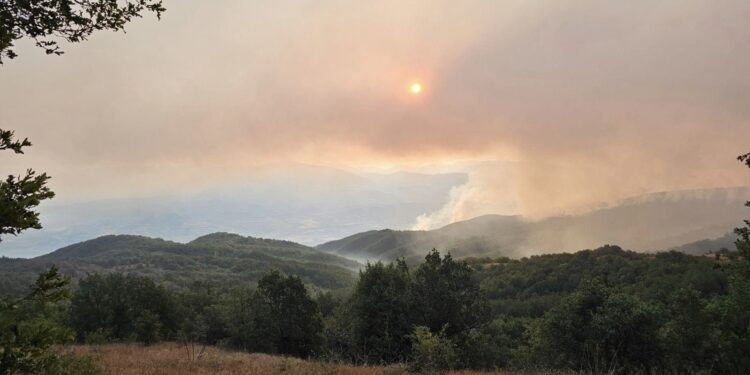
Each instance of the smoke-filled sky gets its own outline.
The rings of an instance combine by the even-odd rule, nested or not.
[[[160,194],[237,183],[297,162],[363,172],[404,170],[426,172],[465,171],[470,181],[453,189],[444,209],[415,218],[415,228],[428,228],[486,213],[520,214],[538,216],[575,211],[630,196],[655,191],[750,184],[748,174],[733,158],[750,149],[750,2],[744,0],[689,0],[621,1],[582,0],[518,1],[292,1],[168,0],[162,21],[149,16],[130,25],[127,33],[101,33],[80,44],[65,46],[66,55],[51,57],[25,43],[18,46],[19,57],[0,67],[0,124],[35,142],[26,156],[0,155],[4,173],[20,172],[28,166],[51,173],[58,200],[67,201]],[[422,94],[412,95],[408,89],[413,81],[423,84]]]

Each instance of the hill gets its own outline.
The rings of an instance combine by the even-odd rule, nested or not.
[[[650,301],[666,301],[677,289],[690,288],[708,296],[726,289],[727,275],[716,265],[730,261],[727,257],[718,260],[713,257],[696,256],[673,251],[647,254],[624,250],[617,246],[608,245],[592,250],[583,250],[571,253],[536,255],[518,260],[506,258],[466,258],[467,262],[475,269],[482,288],[491,300],[495,313],[531,317],[540,316],[581,285],[582,281],[589,279],[599,279],[628,293]]]
[[[748,215],[743,204],[750,196],[750,188],[740,187],[649,194],[622,201],[615,205],[579,215],[570,215],[531,220],[518,216],[487,215],[428,231],[408,231],[382,230],[359,233],[342,239],[325,243],[316,247],[321,250],[358,259],[382,259],[389,260],[401,257],[412,258],[431,248],[451,252],[457,256],[500,256],[519,257],[537,254],[570,251],[586,248],[593,248],[609,243],[616,243],[626,248],[638,251],[653,251],[673,248],[687,243],[720,236],[741,223],[741,219]]]
[[[360,266],[356,262],[292,242],[248,237],[226,233],[215,233],[200,237],[188,243],[181,243],[135,235],[109,235],[71,245],[32,259],[0,258],[0,290],[9,294],[25,290],[38,274],[53,264],[58,266],[64,274],[69,275],[75,280],[89,273],[125,272],[148,277],[174,287],[184,287],[198,281],[213,283],[221,286],[255,282],[268,270],[277,269],[285,273],[298,276],[306,283],[321,289],[335,289],[350,286],[354,279],[354,271]]]
[[[456,256],[479,256],[493,254],[502,254],[496,249],[508,249],[520,246],[522,237],[526,230],[522,218],[515,216],[488,215],[461,222],[454,223],[439,229],[430,231],[401,231],[388,229],[371,231],[360,233],[338,240],[325,243],[315,247],[320,250],[356,259],[366,260],[373,259],[391,260],[402,257],[411,258],[421,257],[425,251],[433,248],[450,251]]]
[[[734,250],[736,247],[735,243],[738,238],[736,234],[729,232],[721,236],[716,238],[699,240],[671,248],[672,250],[689,254],[700,255],[719,252],[723,250]]]
[[[381,226],[406,229],[420,213],[438,210],[447,198],[451,187],[466,183],[466,174],[427,174],[405,173],[379,174],[357,174],[326,167],[299,165],[284,165],[278,170],[259,170],[247,181],[228,186],[208,188],[174,194],[73,202],[56,199],[39,207],[45,230],[27,231],[23,236],[3,238],[0,254],[10,257],[33,257],[70,244],[113,233],[135,233],[152,237],[163,237],[180,242],[187,242],[203,234],[217,232],[228,232],[262,236],[266,238],[281,238],[308,245],[317,244]],[[300,194],[299,182],[304,180],[304,194]]]

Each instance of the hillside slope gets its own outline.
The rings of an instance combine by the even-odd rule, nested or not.
[[[350,286],[354,279],[354,270],[359,267],[356,262],[292,242],[256,238],[224,233],[215,233],[200,237],[186,244],[141,236],[125,235],[109,235],[71,245],[42,256],[30,259],[0,258],[0,289],[5,293],[16,293],[26,289],[38,273],[55,264],[67,275],[77,279],[89,273],[125,272],[149,277],[175,287],[183,287],[197,281],[209,282],[227,286],[255,282],[265,273],[275,268],[285,273],[299,276],[306,283],[322,289],[334,289]]]
[[[450,251],[457,256],[501,256],[520,257],[535,254],[562,252],[596,247],[606,244],[614,244],[637,251],[652,251],[671,248],[703,239],[719,237],[741,223],[742,219],[750,214],[742,203],[750,197],[750,188],[740,187],[651,194],[626,200],[611,207],[595,210],[581,215],[552,217],[534,221],[517,216],[486,215],[469,220],[455,223],[430,231],[405,231],[383,230],[365,232],[319,245],[318,249],[336,254],[359,259],[394,259],[400,257],[415,257],[432,248],[444,251]]]
[[[720,237],[700,240],[674,247],[670,250],[696,255],[703,255],[709,253],[716,253],[725,250],[735,250],[736,246],[735,243],[739,237],[731,231]]]
[[[672,251],[647,254],[624,250],[617,246],[608,245],[592,250],[584,250],[568,253],[536,255],[518,260],[505,258],[468,258],[467,262],[477,271],[475,275],[480,281],[482,289],[486,292],[496,314],[537,317],[558,304],[561,299],[573,292],[586,280],[597,279],[645,300],[656,301],[665,301],[681,288],[689,288],[705,295],[710,295],[727,287],[727,274],[717,265],[729,261],[728,257],[717,259],[713,257],[691,255]]]

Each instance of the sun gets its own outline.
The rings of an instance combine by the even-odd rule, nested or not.
[[[412,94],[417,95],[421,94],[423,90],[423,87],[421,83],[417,82],[414,82],[409,85],[409,90]]]

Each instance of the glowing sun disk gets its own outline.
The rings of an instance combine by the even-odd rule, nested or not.
[[[422,84],[418,82],[414,82],[409,86],[409,90],[412,94],[417,95],[421,93],[423,89],[423,88]]]

